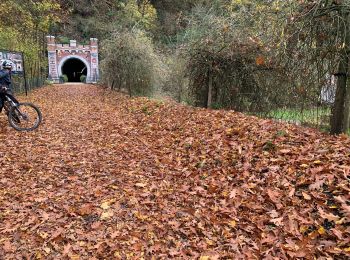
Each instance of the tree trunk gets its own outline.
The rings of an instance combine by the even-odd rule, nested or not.
[[[343,127],[342,131],[346,134],[350,127],[350,86],[349,77],[347,77],[347,83],[345,99],[344,110],[343,123]]]
[[[111,89],[111,90],[115,90],[114,89],[115,80],[112,80]]]
[[[349,13],[348,11],[344,11],[342,15],[344,19],[341,26],[341,32],[344,37],[345,35],[344,43],[344,47],[341,53],[340,61],[337,76],[338,75],[336,92],[335,101],[334,105],[332,109],[331,128],[331,134],[338,134],[343,133],[348,123],[349,111],[345,111],[350,108],[346,103],[349,90],[349,87],[347,87],[347,73],[349,66],[349,61],[348,52],[350,44],[350,32],[347,31],[347,28],[350,28]]]
[[[181,79],[177,81],[177,83],[179,90],[178,88],[177,99],[178,103],[181,103],[182,99],[182,97],[183,83]]]
[[[339,66],[337,84],[335,101],[334,105],[332,109],[331,130],[331,134],[338,134],[342,133],[343,128],[344,110],[345,106],[346,86],[347,75],[346,74],[346,69],[348,65],[348,59],[347,57],[343,55],[340,62]]]
[[[207,108],[212,108],[212,102],[213,86],[213,77],[212,68],[212,64],[211,62],[209,66],[208,77],[208,95],[207,104]]]

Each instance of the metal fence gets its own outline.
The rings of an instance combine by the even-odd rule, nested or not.
[[[13,89],[15,93],[27,93],[35,89],[43,86],[44,84],[45,86],[46,78],[40,77],[27,78],[26,80],[21,76],[14,75],[12,78],[13,85]]]

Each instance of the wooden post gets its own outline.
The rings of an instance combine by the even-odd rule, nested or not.
[[[23,65],[23,75],[24,79],[25,91],[26,97],[28,94],[28,88],[26,75],[25,62],[25,57],[23,52],[21,52],[23,61],[22,67]]]
[[[346,10],[342,12],[343,22],[341,22],[341,33],[344,38],[344,47],[340,54],[341,55],[338,70],[337,77],[338,75],[336,93],[334,105],[332,109],[331,128],[331,134],[339,134],[347,131],[347,127],[344,123],[348,124],[349,111],[350,107],[346,103],[347,99],[349,98],[347,92],[349,92],[350,88],[347,84],[347,77],[349,66],[349,56],[348,58],[350,43],[350,33],[349,29],[350,23],[350,18],[349,11]]]
[[[208,76],[208,95],[207,104],[207,108],[212,108],[212,100],[213,84],[213,80],[212,65],[213,65],[211,61],[209,65]]]

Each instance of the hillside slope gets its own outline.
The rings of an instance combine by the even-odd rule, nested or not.
[[[48,259],[68,257],[72,259],[135,259],[156,257],[162,259],[177,258],[194,259],[274,259],[328,257],[346,259],[350,254],[350,139],[344,136],[332,137],[313,130],[256,118],[229,111],[211,111],[141,98],[130,99],[125,96],[87,85],[64,85],[47,87],[36,91],[26,99],[40,105],[45,121],[38,131],[31,133],[18,133],[8,127],[5,117],[0,116],[0,258],[11,259],[22,256]]]

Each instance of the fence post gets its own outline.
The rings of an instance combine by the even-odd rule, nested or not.
[[[28,94],[28,88],[26,74],[25,63],[25,59],[24,52],[22,52],[23,66],[23,75],[24,79],[25,91],[26,97]]]

